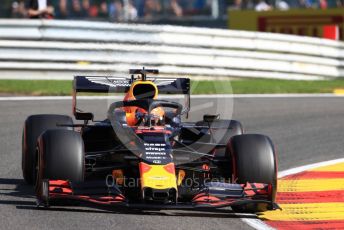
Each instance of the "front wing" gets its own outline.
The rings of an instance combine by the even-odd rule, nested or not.
[[[78,183],[61,180],[44,180],[42,184],[42,192],[40,196],[37,196],[37,206],[49,207],[51,201],[58,200],[75,200],[84,201],[96,204],[117,207],[115,206],[137,209],[160,209],[172,210],[192,209],[203,210],[223,208],[233,206],[237,206],[249,204],[267,204],[270,210],[280,209],[280,207],[275,203],[271,201],[271,193],[272,189],[271,185],[260,183],[235,184],[212,182],[208,183],[194,196],[190,202],[183,202],[163,204],[149,203],[133,203],[124,196],[119,188],[115,185],[109,187],[105,185],[103,181],[94,182],[86,182]]]

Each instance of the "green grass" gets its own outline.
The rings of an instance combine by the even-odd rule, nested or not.
[[[72,89],[72,81],[37,80],[0,80],[0,93],[5,94],[31,95],[71,95]]]
[[[230,93],[239,94],[256,94],[279,93],[332,93],[334,89],[339,88],[344,89],[344,80],[312,81],[298,81],[282,80],[260,79],[253,79],[249,80],[217,81],[192,81],[192,94],[226,94]],[[0,80],[0,94],[19,95],[71,95],[72,87],[72,81],[38,80]]]
[[[250,80],[234,80],[229,82],[223,81],[218,81],[213,83],[208,81],[202,81],[196,82],[197,86],[192,93],[197,94],[201,94],[205,93],[212,94],[218,93],[217,94],[229,93],[238,94],[273,94],[282,93],[280,94],[289,93],[333,93],[334,89],[340,88],[344,89],[344,80],[335,80],[313,81],[299,81],[283,80],[261,79],[252,79]]]

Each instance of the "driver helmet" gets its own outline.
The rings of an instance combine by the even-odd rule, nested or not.
[[[126,101],[130,100],[151,99],[157,99],[158,97],[158,89],[156,85],[151,81],[140,81],[142,80],[133,82],[131,86],[124,99]],[[127,124],[131,126],[135,126],[136,125],[138,121],[136,117],[136,113],[139,112],[143,113],[147,113],[148,112],[143,109],[135,106],[129,106],[131,107],[127,107],[123,108],[126,113],[127,123]],[[151,114],[155,117],[161,119],[164,117],[165,113],[163,109],[164,108],[158,107],[151,111]]]

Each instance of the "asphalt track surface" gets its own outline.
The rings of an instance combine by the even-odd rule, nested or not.
[[[55,207],[48,210],[39,210],[35,208],[35,201],[32,188],[23,182],[21,172],[21,134],[23,122],[28,115],[40,113],[50,113],[71,114],[71,101],[67,100],[60,101],[0,101],[0,108],[1,113],[0,126],[0,229],[143,229],[252,229],[240,220],[241,216],[237,216],[230,212],[224,214],[220,213],[207,213],[176,211],[169,211],[134,213],[125,213],[118,211],[110,211],[81,206]],[[247,133],[263,133],[271,137],[277,147],[279,156],[279,171],[307,164],[344,157],[344,98],[325,97],[323,98],[235,98],[234,103],[234,109],[233,118],[239,120],[243,123]],[[107,103],[103,101],[82,101],[98,111],[105,114]],[[194,107],[207,103],[213,99],[196,99],[192,101]],[[199,119],[204,111],[200,108],[190,116],[194,119]],[[209,108],[204,110],[209,112]]]

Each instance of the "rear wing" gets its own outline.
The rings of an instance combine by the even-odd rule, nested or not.
[[[135,80],[134,78],[125,78],[106,76],[75,76],[73,83],[73,112],[77,120],[93,120],[93,114],[86,112],[80,112],[77,108],[77,102],[76,97],[78,92],[99,93],[127,93],[131,85]],[[156,84],[159,92],[159,94],[182,94],[186,96],[185,106],[184,113],[188,112],[190,108],[190,79],[186,78],[161,78],[147,77],[146,80],[150,80]]]
[[[129,89],[134,79],[126,78],[111,77],[101,76],[75,76],[74,79],[74,91],[77,92],[106,93],[110,92],[119,93],[126,93]],[[158,86],[159,94],[189,94],[190,90],[190,79],[186,78],[177,78],[173,79],[161,78],[146,78],[154,83]]]

